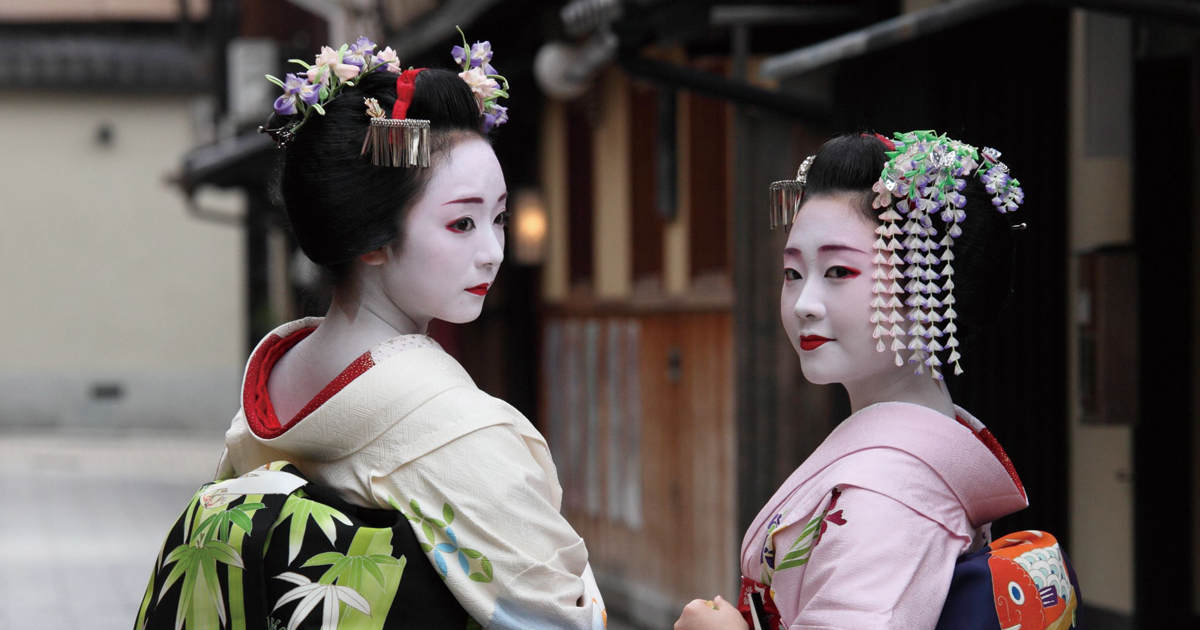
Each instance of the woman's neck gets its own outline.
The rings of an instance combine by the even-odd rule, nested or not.
[[[844,383],[850,398],[852,413],[872,405],[887,402],[901,402],[925,406],[954,419],[956,413],[951,397],[943,381],[933,379],[928,373],[920,375],[914,374],[911,367],[906,366],[890,371],[852,383]]]
[[[368,286],[366,290],[343,288],[336,291],[324,320],[312,335],[312,345],[337,349],[337,353],[355,357],[370,350],[382,341],[405,334],[424,334],[429,321],[418,321],[410,317],[378,291],[371,291]]]

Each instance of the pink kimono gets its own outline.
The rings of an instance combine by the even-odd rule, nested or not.
[[[762,592],[773,625],[793,629],[932,629],[937,624],[957,558],[990,542],[990,522],[1028,506],[1022,484],[1002,448],[980,422],[959,407],[957,422],[929,408],[908,403],[883,403],[864,408],[842,422],[771,498],[746,533],[741,550],[742,591],[738,606],[747,611],[750,593]]]

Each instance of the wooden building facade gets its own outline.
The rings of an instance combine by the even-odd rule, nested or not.
[[[735,580],[736,524],[731,231],[731,157],[732,109],[723,102],[688,93],[662,95],[658,89],[610,68],[597,79],[594,102],[546,102],[542,117],[541,182],[551,225],[546,264],[542,271],[541,425],[551,444],[564,488],[564,512],[586,540],[610,608],[638,618],[641,623],[671,624],[678,612],[677,603],[702,594],[729,593]],[[659,167],[663,153],[675,155],[674,170]]]

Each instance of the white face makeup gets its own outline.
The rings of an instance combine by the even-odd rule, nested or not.
[[[392,303],[421,329],[433,318],[453,323],[465,323],[477,318],[504,257],[507,191],[503,173],[491,147],[484,140],[471,138],[457,143],[435,168],[424,194],[410,211],[404,223],[402,242],[382,268],[384,292]]]
[[[786,332],[800,357],[802,371],[806,379],[817,384],[857,382],[886,374],[898,376],[913,368],[895,366],[893,352],[877,352],[871,321],[872,281],[875,226],[843,197],[817,197],[807,201],[800,211],[790,232],[783,258],[784,280],[781,295],[781,317]]]

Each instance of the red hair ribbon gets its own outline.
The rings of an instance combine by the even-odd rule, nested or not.
[[[863,137],[873,137],[879,140],[890,151],[895,151],[896,149],[895,145],[893,141],[878,133],[873,134],[867,134],[859,134]]]
[[[397,79],[396,87],[397,99],[393,107],[391,119],[400,120],[407,118],[407,111],[411,103],[415,87],[415,81],[417,74],[421,72],[423,68],[404,70]]]

